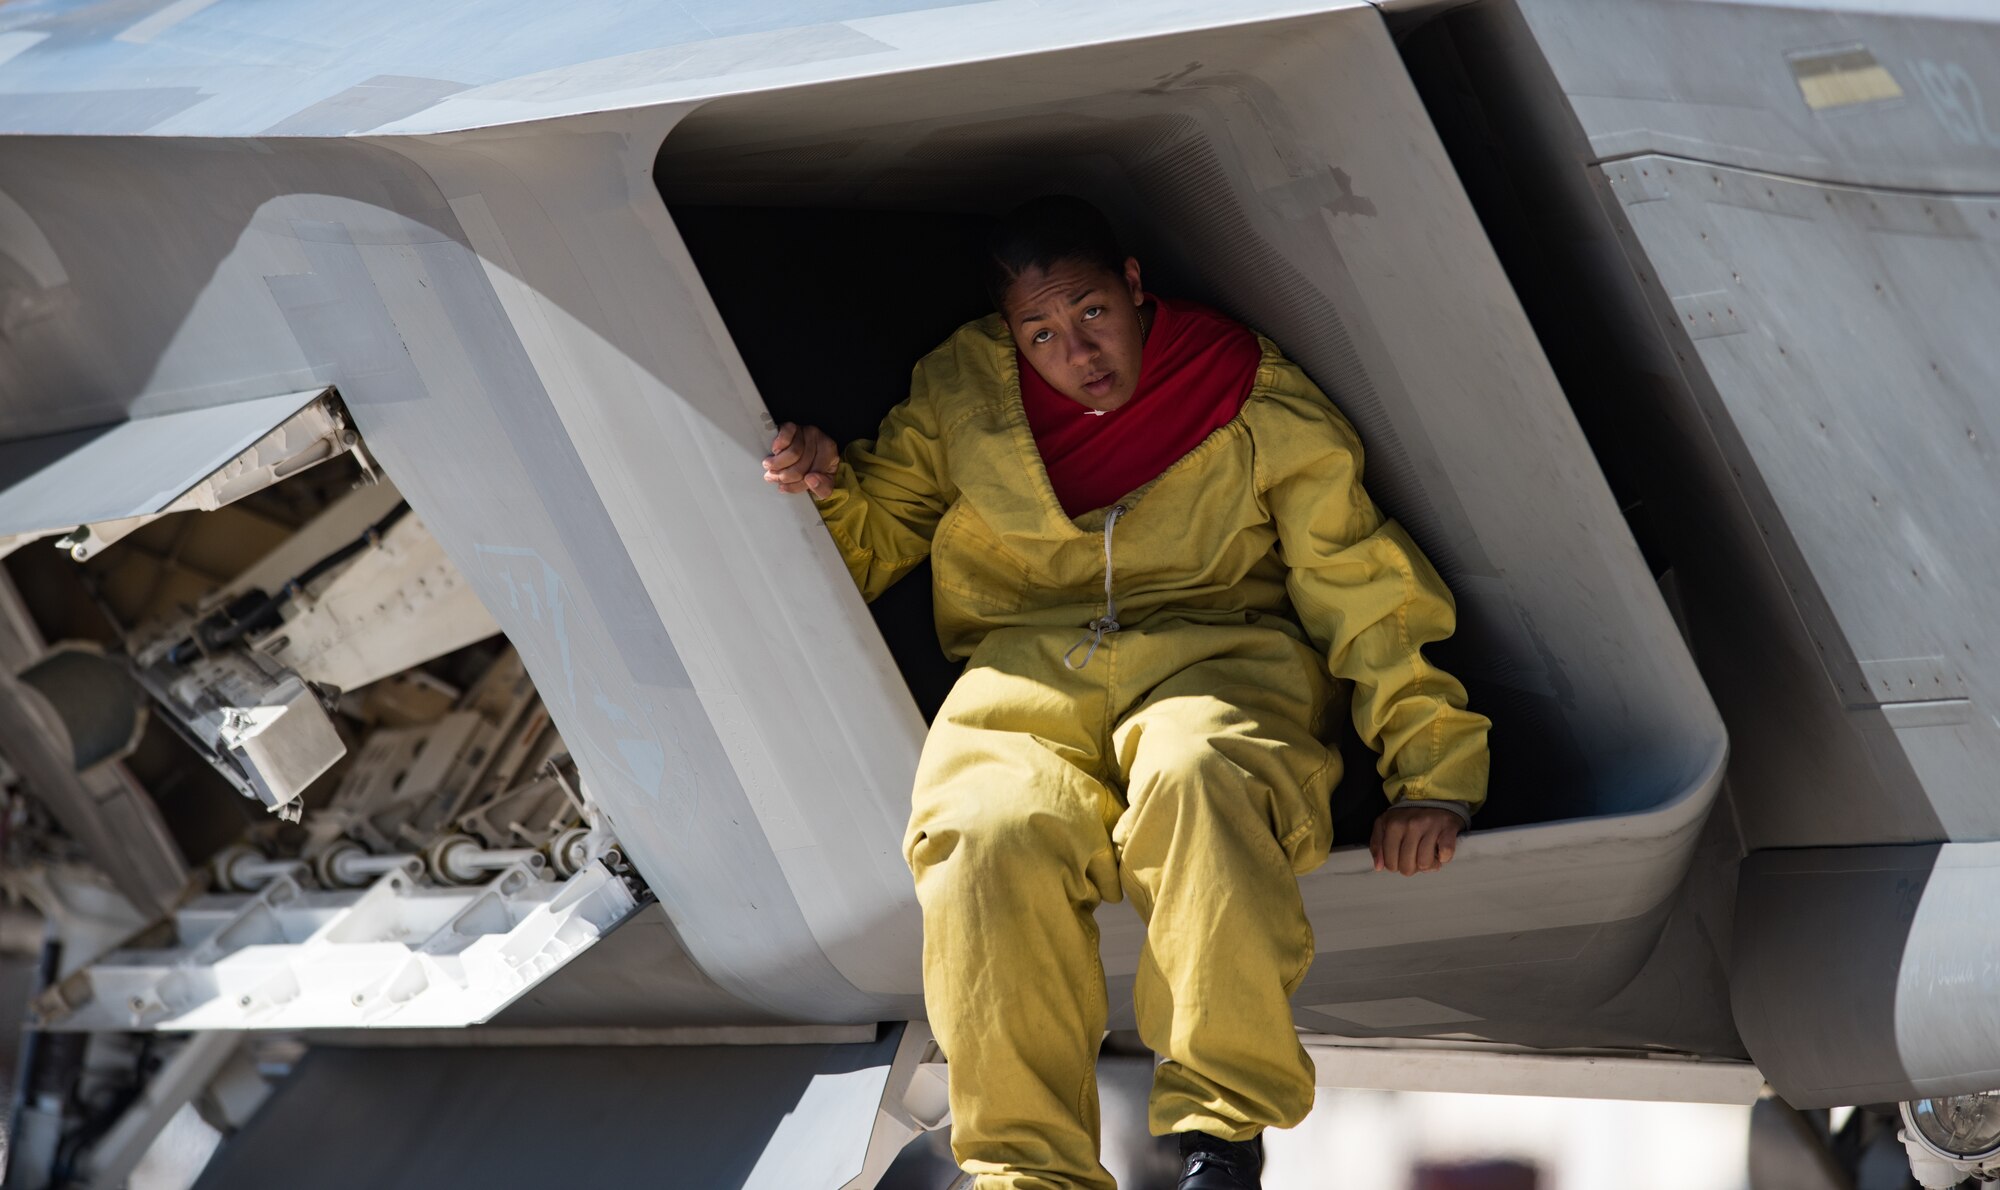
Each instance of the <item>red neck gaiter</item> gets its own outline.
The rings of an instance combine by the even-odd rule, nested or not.
[[[1112,504],[1153,479],[1236,416],[1252,388],[1262,352],[1254,335],[1243,326],[1204,306],[1154,297],[1155,316],[1143,349],[1139,385],[1133,397],[1119,409],[1100,415],[1053,389],[1026,361],[1018,360],[1025,414],[1056,496],[1069,517]]]

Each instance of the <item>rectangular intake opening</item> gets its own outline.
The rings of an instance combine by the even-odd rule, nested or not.
[[[1367,449],[1367,485],[1376,500],[1411,532],[1456,593],[1461,628],[1430,655],[1465,681],[1475,706],[1496,721],[1492,796],[1481,826],[1509,826],[1645,812],[1681,799],[1710,768],[1722,744],[1711,708],[1654,586],[1454,177],[1433,175],[1398,149],[1410,131],[1354,105],[1325,63],[1309,71],[1277,42],[1243,34],[1263,66],[1193,63],[1173,85],[1078,92],[1072,75],[1094,51],[1078,50],[1007,69],[989,64],[714,101],[686,118],[662,146],[655,179],[722,319],[774,419],[818,423],[843,441],[866,435],[906,392],[909,366],[962,322],[985,313],[975,244],[990,218],[1037,193],[1066,192],[1089,198],[1111,216],[1155,291],[1208,303],[1274,339],[1357,425]],[[876,606],[876,617],[919,704],[933,711],[954,673],[932,638],[926,578],[917,575]],[[1366,756],[1353,756],[1338,808],[1344,841],[1354,841],[1380,805]],[[1112,61],[1138,80],[1143,63]]]

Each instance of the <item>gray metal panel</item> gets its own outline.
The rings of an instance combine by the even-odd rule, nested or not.
[[[2000,475],[1993,448],[2000,430],[2000,342],[1992,336],[2000,261],[2000,200],[1827,186],[1651,154],[1607,166],[1604,175],[1715,396],[1714,418],[1799,613],[1814,638],[1830,690],[1858,729],[1904,757],[1930,812],[1860,836],[1836,805],[1785,830],[1790,839],[1853,842],[1917,837],[1928,819],[1949,839],[2000,839],[2000,803],[1992,797],[1990,775],[1999,768],[2000,632],[1989,593],[2000,589],[2000,527],[1989,514]],[[1745,805],[1753,821],[1802,808],[1790,798]],[[1779,833],[1754,821],[1756,836]]]
[[[1444,105],[1464,123],[1455,149],[1472,157],[1467,176],[1478,180],[1548,343],[1600,455],[1670,572],[1684,626],[1731,732],[1730,802],[1749,848],[1940,839],[1944,830],[1883,713],[1853,713],[1827,676],[1823,654],[1802,613],[1820,601],[1816,631],[1830,623],[1814,584],[1701,361],[1718,336],[1693,337],[1682,299],[1719,292],[1710,284],[1676,295],[1663,291],[1627,220],[1627,204],[1668,179],[1647,167],[1589,168],[1590,145],[1526,23],[1508,2],[1458,9],[1444,25],[1459,82]],[[1598,47],[1605,54],[1650,55],[1644,43],[1616,41]],[[1669,246],[1704,260],[1712,246],[1692,235]],[[1613,187],[1606,172],[1633,175]],[[1450,107],[1458,101],[1476,105],[1476,114]]]
[[[0,344],[0,438],[36,436],[323,386],[329,381],[307,367],[260,277],[305,272],[296,244],[254,226],[254,212],[278,178],[238,183],[246,164],[226,153],[165,141],[108,142],[43,140],[8,143],[0,163],[0,285],[11,310]],[[346,184],[379,196],[394,183],[381,168],[354,163]],[[236,276],[259,277],[256,286],[234,282]],[[239,145],[240,157],[261,156]]]
[[[1995,153],[1949,140],[1892,48],[1919,39],[1953,54],[1985,55],[1983,31],[1928,21],[1929,15],[1974,19],[1970,4],[1902,4],[1900,23],[1858,17],[1871,4],[1584,3],[1524,0],[1465,9],[1450,38],[1479,101],[1477,138],[1496,142],[1476,165],[1500,175],[1496,207],[1513,204],[1516,275],[1540,290],[1538,312],[1607,466],[1659,531],[1655,544],[1672,562],[1693,643],[1733,734],[1729,801],[1752,848],[1993,837],[1991,714],[1975,691],[1992,669],[1991,637],[1944,635],[1987,626],[1993,467],[1981,444],[1993,413],[1993,241],[1979,230],[1988,200],[1811,183],[1773,172],[1993,190]],[[1909,1039],[1921,1038],[1939,1090],[1991,1086],[1991,1012],[1961,999],[1993,952],[1980,930],[1926,939],[1927,960],[1906,965],[1904,944],[1930,861],[1914,849],[1801,853],[1822,871],[1777,873],[1783,854],[1758,856],[1746,871],[1731,978],[1737,1021],[1758,1065],[1786,1097],[1814,1104],[1867,1102],[1912,1092]],[[1903,81],[1905,99],[1809,107],[1786,51],[1820,52],[1859,42]],[[1994,895],[1955,877],[1973,906]],[[1952,1056],[1941,1042],[1987,1033]]]
[[[893,1027],[872,1044],[782,1046],[473,1048],[372,1050],[329,1048],[311,1050],[248,1125],[224,1142],[194,1185],[200,1190],[355,1190],[454,1190],[491,1187],[656,1185],[705,1190],[835,1190],[858,1173],[902,1030]]]
[[[2000,1086],[2000,1011],[1992,974],[2000,960],[2000,843],[1825,849],[1756,853],[1745,862],[1738,900],[1733,995],[1738,1025],[1754,1059],[1780,1094],[1797,1108],[1880,1102],[1978,1091]]]
[[[1990,5],[1958,3],[1909,4],[1892,0],[1762,3],[1673,0],[1517,0],[1599,159],[1658,151],[1745,168],[1822,180],[1923,190],[2000,192],[2000,91],[1992,72],[2000,56],[2000,15]],[[1812,80],[1831,68],[1839,85],[1821,90]]]
[[[159,511],[321,394],[321,388],[143,418],[108,427],[0,443],[0,536],[72,528],[82,524],[140,516]]]

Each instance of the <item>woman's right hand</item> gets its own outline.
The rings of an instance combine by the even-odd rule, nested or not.
[[[830,437],[816,427],[787,422],[779,427],[769,454],[763,461],[766,482],[777,484],[780,491],[788,493],[807,491],[816,499],[823,499],[832,493],[834,476],[840,462],[838,446]]]

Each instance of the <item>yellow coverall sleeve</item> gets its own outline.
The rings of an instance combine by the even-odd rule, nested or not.
[[[943,449],[934,403],[921,366],[914,375],[911,396],[888,413],[874,440],[855,440],[843,450],[832,493],[816,505],[863,597],[871,602],[928,556],[935,528],[951,502],[943,465]]]
[[[1280,361],[1286,391],[1272,399],[1270,434],[1259,436],[1258,483],[1278,531],[1291,600],[1308,634],[1326,653],[1333,676],[1352,682],[1352,720],[1361,739],[1381,756],[1377,767],[1391,804],[1438,803],[1469,815],[1486,800],[1489,720],[1466,709],[1466,691],[1457,679],[1426,662],[1420,647],[1448,637],[1456,626],[1455,604],[1448,588],[1401,527],[1383,516],[1362,486],[1362,448],[1351,426],[1293,365]]]

